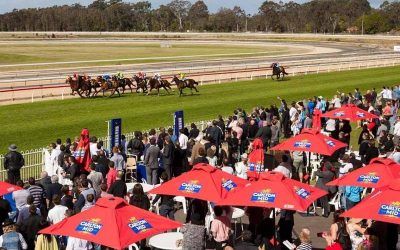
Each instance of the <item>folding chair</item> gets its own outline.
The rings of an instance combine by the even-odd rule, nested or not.
[[[125,179],[126,181],[128,180],[128,176],[130,177],[129,180],[132,182],[137,182],[136,176],[137,166],[137,161],[136,156],[134,156],[130,158],[127,158],[126,169],[125,175]]]

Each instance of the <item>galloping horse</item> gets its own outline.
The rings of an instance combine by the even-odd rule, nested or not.
[[[199,85],[198,84],[195,80],[191,79],[186,79],[185,81],[181,80],[176,76],[175,75],[171,82],[175,82],[180,93],[179,95],[180,97],[183,93],[183,89],[186,88],[190,88],[191,92],[192,96],[193,94],[193,90],[194,88],[196,92],[199,92],[196,87],[195,85]]]
[[[140,78],[136,75],[134,75],[133,78],[134,82],[135,80],[137,84],[136,85],[136,93],[140,92],[139,91],[139,89],[142,89],[143,93],[146,93],[147,91],[147,79],[145,78]]]
[[[128,86],[130,89],[132,94],[133,92],[133,88],[132,90],[133,82],[132,83],[131,79],[127,78],[122,78],[124,79],[115,78],[118,80],[119,84],[119,85],[122,89],[122,94],[124,94],[126,86]]]
[[[91,86],[90,81],[89,81],[82,76],[77,76],[77,79],[74,79],[70,76],[68,76],[66,80],[66,84],[69,84],[71,88],[71,95],[75,95],[75,91],[81,98],[88,97],[89,97],[91,92]]]
[[[97,76],[96,78],[91,80],[91,84],[92,88],[94,91],[92,97],[98,96],[97,95],[102,89],[102,85],[106,83],[106,80],[101,76]],[[104,96],[104,93],[103,94]]]
[[[147,94],[148,95],[150,94],[153,89],[157,89],[158,94],[159,96],[159,92],[160,88],[164,88],[166,90],[168,94],[170,94],[167,88],[171,89],[169,81],[163,80],[158,81],[157,79],[153,78],[152,78],[149,80],[149,84],[150,88]]]
[[[286,74],[287,76],[288,74],[285,70],[283,66],[278,66],[277,63],[272,63],[270,67],[273,69],[273,74],[271,75],[271,79],[275,81],[274,76],[277,76],[278,81],[282,76],[282,80]]]
[[[96,86],[100,86],[100,88],[98,91],[96,87],[96,89],[95,94],[94,92],[93,97],[96,96],[101,91],[103,92],[103,96],[105,96],[105,92],[109,90],[111,90],[111,93],[109,97],[113,96],[115,93],[116,91],[120,97],[121,96],[120,92],[118,88],[120,87],[118,79],[114,76],[113,76],[111,80],[107,81],[101,76],[98,76],[96,79]]]

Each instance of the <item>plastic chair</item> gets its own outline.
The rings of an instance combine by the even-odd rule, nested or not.
[[[128,180],[128,174],[130,174],[130,178],[131,182],[136,181],[137,181],[136,178],[133,177],[133,174],[136,173],[137,167],[137,161],[136,156],[131,157],[133,158],[127,158],[126,169],[125,176],[125,180]]]
[[[175,198],[174,196],[174,201],[178,203],[181,203],[182,205],[183,210],[184,214],[187,214],[187,203],[185,197],[181,196],[176,196]]]
[[[339,210],[341,206],[340,201],[340,194],[338,191],[333,198],[329,201],[329,205],[331,205],[335,207],[335,211]]]

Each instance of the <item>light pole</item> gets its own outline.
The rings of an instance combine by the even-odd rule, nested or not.
[[[248,18],[252,17],[250,16],[252,15],[248,14],[246,16],[245,22],[246,20],[245,25],[245,31],[247,34],[248,30]]]

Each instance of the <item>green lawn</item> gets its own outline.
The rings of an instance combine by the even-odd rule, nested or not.
[[[161,48],[160,43],[150,42],[146,43],[120,42],[100,42],[98,43],[69,41],[71,42],[46,42],[18,43],[2,44],[0,47],[0,65],[15,65],[11,67],[0,67],[0,71],[9,70],[32,69],[77,66],[86,66],[115,65],[133,63],[144,63],[149,62],[204,59],[230,57],[240,57],[274,55],[279,55],[297,52],[305,52],[308,50],[296,49],[283,46],[258,46],[252,45],[196,44],[172,44],[172,48]],[[92,60],[117,60],[113,61],[87,62],[72,64],[42,65],[28,66],[16,65],[15,64],[49,63],[60,62],[90,61]],[[174,57],[176,56],[190,56],[187,58],[161,58],[164,57]],[[246,55],[245,53],[251,53]]]
[[[126,94],[120,98],[72,99],[61,101],[47,101],[34,103],[5,106],[0,106],[0,116],[2,120],[0,127],[0,135],[1,141],[0,152],[4,152],[10,143],[15,143],[22,149],[30,149],[46,145],[58,138],[74,137],[79,134],[83,127],[89,128],[90,132],[99,136],[105,136],[107,127],[105,121],[117,117],[123,118],[123,131],[130,132],[139,129],[147,129],[164,125],[172,125],[172,113],[176,110],[181,109],[185,111],[185,122],[197,121],[214,118],[219,114],[227,116],[237,107],[248,109],[258,105],[266,106],[278,102],[277,95],[290,101],[301,99],[316,95],[333,96],[337,90],[349,92],[358,86],[362,91],[374,87],[379,88],[384,85],[393,85],[398,83],[400,79],[399,73],[400,67],[374,69],[351,71],[294,77],[290,77],[287,81],[279,82],[268,80],[259,80],[203,86],[199,86],[200,91],[198,95],[179,97],[176,92],[169,96],[144,96],[140,94]]]

